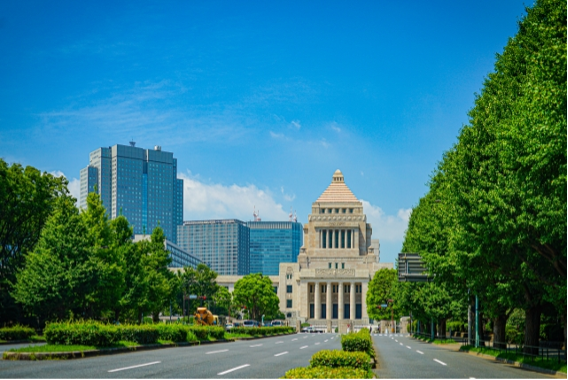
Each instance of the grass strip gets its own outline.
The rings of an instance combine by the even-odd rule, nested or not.
[[[84,351],[100,349],[109,348],[136,347],[140,345],[139,343],[126,341],[120,341],[118,344],[106,347],[93,346],[89,345],[52,345],[48,344],[39,346],[29,346],[27,347],[10,349],[9,352],[23,352],[27,353],[34,352],[61,352],[80,351]]]
[[[540,357],[528,357],[521,354],[509,353],[498,350],[488,347],[476,347],[465,345],[460,348],[460,350],[468,352],[475,352],[492,356],[500,359],[504,359],[529,365],[545,369],[567,373],[567,364],[564,362],[558,362],[557,359],[548,359]]]
[[[253,336],[248,334],[238,333],[225,333],[225,337],[226,339],[239,338],[252,338]]]

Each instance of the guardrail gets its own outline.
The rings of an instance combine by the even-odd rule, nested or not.
[[[542,342],[543,344],[539,346],[534,346],[505,342],[501,342],[489,339],[480,339],[479,344],[480,347],[487,347],[505,353],[513,353],[524,357],[537,358],[541,358],[541,360],[554,360],[558,362],[567,362],[567,356],[566,349],[551,347],[549,342]],[[435,339],[445,340],[452,339],[457,343],[468,344],[468,337],[451,337],[435,335]],[[418,335],[426,338],[431,339],[431,334],[427,333],[414,333],[414,335]],[[474,346],[475,344],[475,340],[473,337],[471,341]]]

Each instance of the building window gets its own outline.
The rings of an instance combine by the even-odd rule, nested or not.
[[[273,289],[276,294],[277,292],[277,286],[274,286]]]
[[[335,265],[335,269],[338,269],[338,264],[336,261]]]
[[[287,293],[292,293],[292,285],[287,285]]]
[[[312,293],[313,293],[313,285],[310,285],[309,288],[309,292]]]
[[[321,288],[321,293],[326,293],[326,285],[322,285]]]
[[[341,269],[345,269],[345,263],[341,263]]]
[[[291,299],[287,299],[286,302],[286,307],[288,308],[292,308],[292,301]]]
[[[337,207],[335,210],[336,215],[337,214],[339,213],[339,209]]]
[[[350,208],[349,210],[349,214],[350,212],[352,215],[353,211],[353,208]]]
[[[332,267],[332,263],[328,263],[328,268],[331,269]]]

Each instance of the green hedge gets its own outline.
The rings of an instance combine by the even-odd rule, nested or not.
[[[363,370],[363,369],[347,367],[342,367],[332,368],[323,366],[323,367],[294,368],[286,372],[283,378],[286,379],[368,379],[372,378],[370,371]]]
[[[26,326],[16,325],[12,327],[8,327],[0,328],[0,340],[24,340],[29,339],[36,334],[35,330]]]
[[[229,330],[233,333],[265,336],[286,333],[291,333],[295,332],[295,328],[288,326],[276,326],[272,327],[239,327]]]
[[[360,351],[368,353],[372,351],[372,342],[369,330],[365,329],[361,329],[359,332],[342,335],[341,342],[343,350],[351,352],[356,351]]]
[[[311,367],[316,367],[325,366],[334,368],[339,367],[346,367],[359,368],[367,371],[371,369],[370,358],[365,352],[349,352],[337,350],[323,350],[314,354],[311,359],[310,364]]]
[[[87,345],[103,347],[117,344],[120,340],[135,342],[142,344],[147,344],[156,343],[159,339],[177,342],[200,340],[205,340],[209,338],[219,339],[223,339],[225,331],[222,327],[202,326],[190,326],[179,324],[159,324],[151,325],[147,324],[139,325],[109,325],[93,321],[85,321],[81,322],[74,322],[52,323],[48,324],[44,330],[44,334],[48,344],[77,345]]]

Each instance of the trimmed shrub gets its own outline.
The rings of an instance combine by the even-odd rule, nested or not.
[[[176,342],[182,342],[187,340],[187,335],[189,331],[189,327],[179,324],[159,324],[155,326],[159,335],[158,339],[171,341]]]
[[[316,367],[325,366],[334,368],[339,367],[346,367],[359,368],[367,371],[371,369],[370,358],[365,352],[349,352],[337,350],[323,350],[314,354],[311,359],[310,364],[311,367]]]
[[[291,333],[295,332],[295,328],[288,326],[276,326],[272,327],[238,327],[231,330],[231,332],[242,334],[246,334],[256,336],[265,336],[279,334],[287,333]]]
[[[48,323],[44,330],[44,335],[48,344],[71,345],[109,346],[118,342],[122,338],[119,332],[116,325],[106,325],[99,322],[89,321],[87,322],[80,322],[72,323],[68,322],[56,323]]]
[[[188,342],[194,342],[199,340],[195,334],[191,331],[187,331],[186,340]]]
[[[371,352],[372,348],[372,342],[369,330],[363,329],[356,333],[351,333],[343,335],[341,339],[342,349],[345,351],[353,352],[354,351]]]
[[[149,344],[156,343],[160,336],[158,330],[157,325],[120,325],[115,327],[119,332],[121,338],[117,340],[122,340],[136,342],[142,344]],[[111,324],[106,326],[112,326]]]
[[[358,368],[342,367],[332,368],[323,366],[325,367],[311,367],[305,368],[301,367],[292,369],[286,372],[283,378],[286,379],[368,379],[372,378],[371,372]]]
[[[16,325],[12,327],[8,327],[0,328],[0,340],[25,340],[30,338],[36,334],[35,329],[26,326]]]

